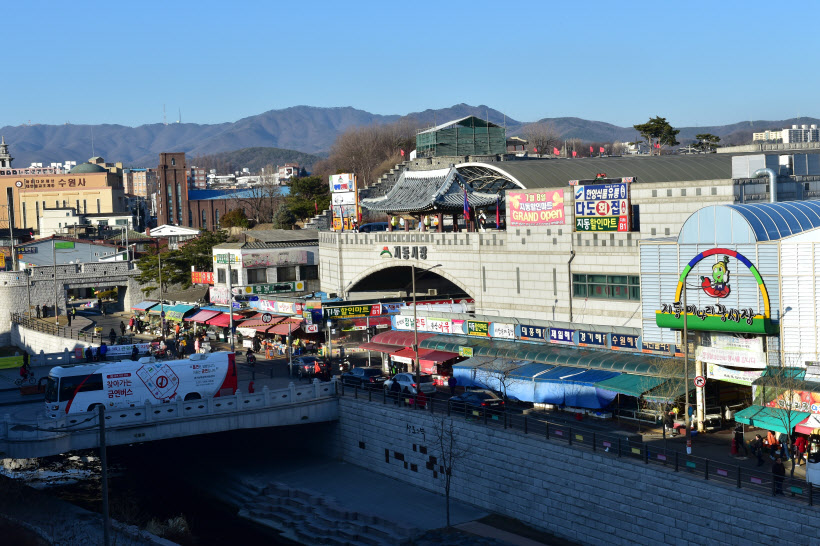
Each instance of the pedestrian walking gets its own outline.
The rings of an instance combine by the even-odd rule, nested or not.
[[[138,360],[139,355],[139,351],[136,345],[133,345],[132,348],[131,355],[131,359],[135,361]]]
[[[739,455],[741,447],[743,449],[745,457],[748,457],[748,449],[745,441],[744,434],[744,425],[741,423],[736,423],[734,431],[734,438],[737,448],[737,454]]]
[[[775,490],[774,495],[784,495],[783,490],[783,483],[785,479],[785,467],[782,461],[781,457],[778,456],[772,466],[772,473],[774,482]]]
[[[41,318],[41,309],[39,304],[38,303],[35,307],[36,314],[36,318],[39,319]]]
[[[88,346],[85,351],[85,355],[86,361],[87,362],[89,363],[93,361],[93,351],[91,347],[92,346]]]
[[[111,345],[114,345],[116,341],[117,336],[115,331],[113,327],[110,330],[109,334],[109,338]]]
[[[778,440],[780,444],[780,455],[783,460],[786,461],[790,460],[791,458],[789,451],[790,444],[788,440],[788,435],[784,433],[779,433]]]
[[[453,376],[455,375],[451,375],[448,379],[447,383],[450,390],[450,397],[455,396],[455,394],[457,383],[457,379]]]
[[[72,318],[76,318],[76,307],[72,307],[71,310],[71,316]]]
[[[70,312],[69,312],[66,314],[67,318],[67,323],[70,328],[71,326],[72,320],[72,316]]]
[[[807,447],[807,442],[806,437],[802,435],[798,435],[794,442],[794,452],[796,460],[796,465],[801,467],[801,463],[806,465],[806,461],[804,455],[806,451]]]
[[[761,466],[764,464],[763,455],[763,440],[761,436],[757,434],[754,439],[751,443],[752,452],[757,458],[757,466]]]
[[[126,327],[124,322],[122,320],[120,323],[120,327],[121,335],[124,336],[126,331]]]
[[[398,405],[401,391],[401,388],[397,380],[394,379],[390,387],[391,396],[393,397],[394,401],[394,405]]]
[[[98,350],[99,350],[100,360],[106,360],[107,350],[108,349],[105,343],[101,341],[101,344]]]
[[[129,319],[128,327],[129,331],[134,332],[135,320],[133,316]]]

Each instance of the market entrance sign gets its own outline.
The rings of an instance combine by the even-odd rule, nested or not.
[[[715,248],[700,253],[689,262],[680,275],[674,302],[670,303],[661,303],[661,309],[656,311],[656,323],[660,328],[683,329],[684,313],[687,317],[687,326],[688,330],[754,333],[762,334],[775,333],[777,329],[771,324],[770,305],[767,290],[757,269],[746,257],[735,251],[723,248]],[[751,308],[740,309],[727,307],[719,302],[731,293],[730,278],[732,265],[730,258],[734,258],[752,273],[758,285],[758,289],[764,304],[763,314]],[[714,304],[703,306],[688,304],[685,312],[681,303],[682,293],[689,273],[703,258],[721,254],[724,258],[713,266],[711,278],[701,277],[699,285],[704,294],[715,299]]]

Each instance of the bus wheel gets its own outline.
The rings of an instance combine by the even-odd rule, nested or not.
[[[184,401],[196,400],[201,399],[201,397],[199,393],[193,392],[195,393],[189,393],[184,397]]]

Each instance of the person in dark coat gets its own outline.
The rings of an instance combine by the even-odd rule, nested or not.
[[[133,345],[131,353],[131,359],[136,361],[139,357],[139,351],[136,345]]]
[[[453,376],[451,375],[448,379],[447,383],[450,390],[450,397],[455,396],[456,389],[457,383],[457,379]]]
[[[39,319],[41,318],[41,309],[39,303],[35,308],[36,314],[36,318]]]
[[[116,341],[117,336],[115,331],[112,327],[109,334],[109,338],[111,345],[114,345]]]
[[[88,346],[85,351],[85,354],[86,362],[90,362],[89,363],[93,361],[93,351],[91,346]]]
[[[121,335],[124,336],[125,336],[126,327],[124,322],[122,321],[121,320],[119,328],[120,326]]]
[[[785,477],[785,467],[782,461],[781,457],[778,456],[772,466],[772,473],[774,481],[775,489],[775,495],[784,495],[783,490],[783,484]]]
[[[740,451],[742,447],[744,452],[744,456],[748,457],[748,449],[745,441],[743,429],[744,427],[742,423],[737,423],[734,430],[734,437],[737,448],[737,454],[740,455]]]
[[[105,343],[101,341],[101,344],[98,350],[99,351],[99,355],[101,360],[106,360],[107,351],[107,347]]]
[[[398,405],[401,392],[401,388],[397,380],[394,379],[391,385],[390,389],[391,395],[394,399],[394,405]]]
[[[764,464],[763,455],[763,440],[760,434],[757,434],[750,444],[752,449],[752,453],[757,456],[757,466],[761,466]]]

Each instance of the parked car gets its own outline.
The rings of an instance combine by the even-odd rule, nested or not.
[[[464,407],[500,410],[504,410],[504,401],[492,391],[483,389],[471,390],[450,398],[449,401],[453,408],[464,408]]]
[[[375,222],[373,223],[367,223],[359,226],[358,231],[362,233],[382,231],[387,231],[388,227],[388,222]]]
[[[300,356],[292,359],[295,373],[299,379],[308,378],[315,376],[316,364],[318,363],[323,374],[329,372],[329,366],[322,360],[313,356]]]
[[[386,380],[380,368],[375,367],[358,367],[346,372],[341,375],[341,382],[345,385],[368,389],[379,388],[383,385]]]
[[[415,374],[409,373],[400,373],[384,382],[384,389],[390,390],[394,382],[398,383],[402,392],[406,392],[412,394],[416,394],[419,390],[429,395],[436,392],[436,388],[431,375],[427,374],[420,374],[418,385],[416,382]]]

